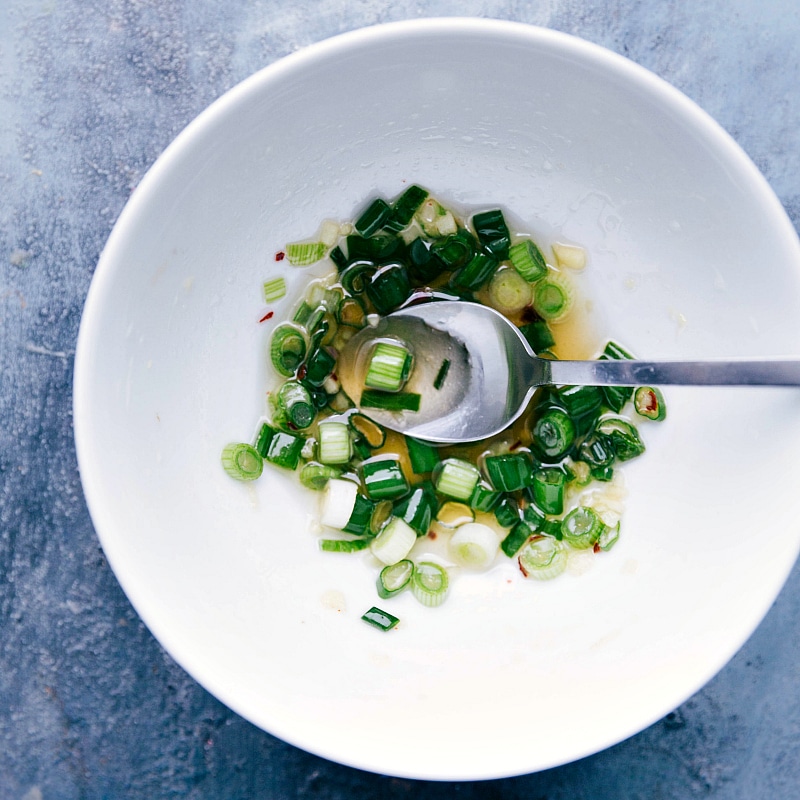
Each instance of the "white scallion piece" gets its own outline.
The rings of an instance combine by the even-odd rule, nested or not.
[[[352,481],[343,479],[329,479],[323,494],[320,521],[322,525],[341,530],[346,526],[352,514],[355,505],[359,487]]]
[[[585,250],[579,246],[562,243],[553,243],[552,248],[557,265],[562,268],[566,268],[578,271],[584,269],[587,262]]]
[[[440,493],[456,499],[468,502],[480,478],[480,472],[475,466],[465,460],[453,458],[442,462],[441,467],[435,482],[436,488]]]
[[[416,541],[418,535],[404,520],[398,517],[392,517],[375,538],[370,547],[373,555],[386,565],[396,564],[406,558]]]
[[[483,523],[473,522],[465,524],[458,528],[452,536],[448,546],[449,552],[453,559],[463,566],[475,569],[486,569],[494,560],[499,548],[499,538],[493,529]]]
[[[319,240],[328,248],[333,247],[338,241],[340,233],[340,223],[329,219],[322,222],[318,236]]]

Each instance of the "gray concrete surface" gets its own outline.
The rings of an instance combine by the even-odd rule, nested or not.
[[[352,0],[1,0],[0,5],[0,800],[40,800],[194,798],[525,798],[529,800],[743,798],[794,798],[800,795],[800,574],[796,569],[772,610],[746,646],[709,685],[664,720],[606,752],[545,773],[477,784],[436,784],[393,779],[360,772],[307,754],[253,727],[212,698],[169,658],[135,615],[105,561],[82,496],[72,438],[71,389],[74,347],[83,303],[101,248],[132,189],[169,141],[213,99],[255,70],[304,45],[362,25],[421,16],[464,15],[515,19],[574,33],[630,57],[675,84],[714,116],[737,139],[770,181],[797,227],[800,223],[800,5],[794,0],[608,0],[459,0]],[[769,531],[748,532],[768,545]]]

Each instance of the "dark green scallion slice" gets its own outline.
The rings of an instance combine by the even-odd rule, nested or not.
[[[366,312],[363,305],[358,297],[347,297],[342,301],[337,312],[337,320],[339,324],[359,329],[364,327],[366,323]]]
[[[538,320],[520,326],[520,331],[530,345],[534,353],[540,354],[544,351],[547,351],[555,345],[555,340],[546,321],[544,320]]]
[[[329,254],[330,259],[333,261],[339,271],[340,271],[345,267],[348,262],[348,259],[341,247],[338,245],[332,248]]]
[[[433,471],[440,461],[439,454],[434,446],[426,442],[406,436],[405,441],[407,448],[412,469],[415,474],[421,475]]]
[[[510,558],[514,556],[530,537],[534,532],[524,521],[520,520],[511,528],[509,532],[503,540],[500,546],[504,553]]]
[[[413,488],[410,495],[395,503],[394,514],[402,519],[420,536],[425,535],[428,531],[437,509],[438,504],[433,486],[427,481]]]
[[[458,232],[435,242],[431,248],[431,252],[437,257],[447,270],[452,271],[458,270],[470,262],[475,252],[475,240],[468,231],[461,228]]]
[[[642,454],[645,450],[645,446],[635,426],[626,419],[619,417],[605,417],[597,424],[597,432],[610,441],[616,458],[622,461],[630,460]]]
[[[438,371],[433,383],[434,390],[440,390],[443,385],[450,367],[451,363],[449,359],[444,359]]]
[[[615,386],[608,386],[601,389],[604,396],[607,407],[616,413],[619,413],[632,396],[634,391],[633,387]],[[599,358],[599,360],[608,360],[631,359],[634,357],[627,351],[615,342],[609,340]]]
[[[530,454],[524,453],[512,453],[489,456],[484,459],[484,467],[489,481],[496,490],[504,492],[512,492],[517,491],[531,484],[534,467]]]
[[[377,270],[377,266],[374,261],[367,259],[360,259],[350,263],[342,270],[340,278],[343,288],[351,295],[358,295],[364,292],[367,282],[375,272]]]
[[[269,444],[266,456],[266,460],[280,467],[292,470],[297,468],[302,450],[305,442],[304,437],[295,435],[285,431],[276,431]]]
[[[510,241],[510,233],[501,210],[494,209],[475,214],[472,219],[474,230],[481,245],[489,254],[502,261],[509,259]]]
[[[397,626],[400,620],[393,615],[374,606],[362,615],[361,619],[371,625],[385,632],[390,630]]]
[[[256,438],[255,448],[261,456],[263,458],[265,458],[268,452],[270,443],[277,431],[277,430],[267,423],[263,423],[260,428]]]
[[[366,287],[365,292],[379,314],[383,316],[397,309],[412,293],[412,289],[407,271],[404,265],[399,262],[391,262],[380,267],[371,277]]]
[[[510,528],[520,519],[519,507],[517,503],[512,497],[504,496],[494,508],[494,514],[497,521],[501,527]]]
[[[469,500],[469,504],[475,511],[488,512],[493,510],[503,497],[503,493],[494,489],[486,482],[480,481],[476,486]]]
[[[533,477],[533,494],[536,505],[546,514],[559,515],[564,511],[564,491],[566,480],[566,475],[562,470],[555,468],[545,468],[537,471]]]
[[[365,389],[362,393],[359,404],[363,408],[372,408],[393,411],[418,411],[420,406],[421,396],[419,393],[404,392],[386,392],[377,390]]]
[[[355,221],[354,226],[359,233],[365,237],[370,237],[384,226],[391,216],[392,210],[389,204],[381,198],[375,198]]]
[[[484,286],[497,271],[499,263],[495,258],[484,253],[478,253],[473,255],[470,261],[451,278],[450,284],[459,289],[474,291]]]
[[[414,280],[420,283],[431,281],[440,275],[443,270],[443,265],[431,250],[431,243],[419,236],[412,241],[408,248],[409,271]]]
[[[320,347],[309,356],[306,362],[306,369],[303,378],[304,382],[314,387],[320,387],[333,371],[336,364],[336,359],[325,347]]]
[[[384,225],[386,229],[397,233],[406,228],[411,222],[416,212],[428,196],[428,191],[420,186],[412,184],[393,202],[389,219]]]
[[[354,506],[347,523],[342,529],[345,533],[350,533],[357,536],[363,536],[369,533],[369,526],[375,505],[375,503],[365,497],[360,492],[356,494]]]
[[[406,494],[409,490],[409,486],[398,460],[392,457],[379,456],[362,462],[359,469],[363,486],[368,497],[373,500],[396,499]]]

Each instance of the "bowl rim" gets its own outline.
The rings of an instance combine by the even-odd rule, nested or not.
[[[777,220],[781,220],[785,235],[797,242],[797,233],[781,203],[762,173],[731,135],[693,100],[647,68],[603,46],[565,32],[522,22],[491,18],[453,16],[394,21],[351,30],[308,45],[265,66],[227,90],[190,121],[152,163],[122,208],[100,256],[87,293],[79,329],[74,360],[73,393],[74,438],[81,482],[90,516],[106,557],[127,598],[161,646],[197,682],[237,714],[288,743],[335,762],[360,769],[407,778],[435,780],[489,780],[531,772],[522,763],[515,772],[492,770],[478,764],[468,775],[405,773],[400,765],[389,771],[386,766],[362,762],[357,754],[346,755],[316,746],[278,725],[266,727],[230,696],[228,689],[204,674],[203,667],[172,647],[169,627],[150,611],[139,586],[130,582],[116,554],[112,539],[106,532],[115,524],[98,485],[89,442],[92,423],[85,410],[91,390],[92,374],[91,343],[98,334],[103,297],[110,291],[119,267],[117,256],[131,228],[175,159],[195,142],[217,118],[225,117],[257,93],[289,76],[354,48],[375,48],[383,42],[395,42],[409,36],[452,36],[486,38],[507,42],[512,40],[527,46],[558,48],[617,74],[626,81],[639,87],[688,120],[747,175],[750,188],[758,191],[758,203],[770,209]],[[535,767],[536,771],[563,765],[606,749],[646,729],[669,712],[669,708],[621,735],[617,733],[593,748],[554,763]],[[727,664],[758,626],[741,632],[740,639],[730,651],[722,653],[711,671],[686,690],[682,703],[696,693]],[[794,564],[788,564],[771,599],[759,617],[759,624],[780,592]]]

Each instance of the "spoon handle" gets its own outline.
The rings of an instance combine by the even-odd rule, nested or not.
[[[800,385],[800,358],[764,358],[757,360],[735,359],[707,361],[648,361],[626,360],[572,361],[549,361],[549,375],[546,383],[561,385],[633,386],[638,385],[685,385],[748,386],[791,386]]]

